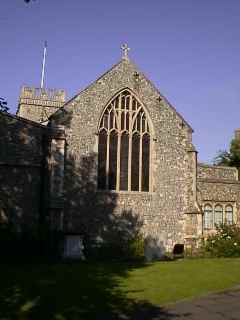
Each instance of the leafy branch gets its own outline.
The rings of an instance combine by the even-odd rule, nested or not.
[[[214,164],[216,165],[231,166],[235,167],[240,168],[240,140],[235,138],[231,142],[229,151],[223,150],[225,151],[219,151],[217,155],[214,160]]]
[[[7,101],[5,99],[0,97],[0,111],[3,112],[8,112],[9,111],[9,107],[7,105]]]

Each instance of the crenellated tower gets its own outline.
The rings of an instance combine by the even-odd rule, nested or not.
[[[50,116],[54,113],[61,107],[63,106],[65,102],[66,94],[64,90],[49,89],[41,88],[28,87],[24,86],[21,90],[18,107],[17,114],[18,116],[43,124],[47,124]]]

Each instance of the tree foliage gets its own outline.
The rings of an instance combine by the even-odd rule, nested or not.
[[[7,101],[3,98],[0,97],[0,111],[4,112],[8,112],[9,110],[8,106],[7,105]]]
[[[219,151],[217,155],[214,160],[214,163],[215,165],[232,166],[239,168],[240,168],[240,140],[238,139],[233,139],[231,142],[229,151],[223,150],[224,151]]]

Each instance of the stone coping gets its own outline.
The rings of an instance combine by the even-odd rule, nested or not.
[[[237,168],[235,167],[223,166],[213,165],[202,163],[197,163],[197,166],[209,168],[222,169],[233,170],[237,170]]]
[[[240,181],[236,180],[230,180],[222,178],[223,179],[219,179],[203,178],[197,178],[197,183],[199,182],[208,183],[212,183],[227,184],[240,184]]]
[[[130,195],[141,195],[150,196],[157,195],[157,193],[156,192],[152,192],[136,191],[128,191],[118,190],[120,191],[112,190],[96,190],[97,193],[115,194]]]

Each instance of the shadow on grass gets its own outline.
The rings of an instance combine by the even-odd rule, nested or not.
[[[12,266],[4,265],[0,267],[2,278],[0,292],[0,320],[6,320],[19,319],[23,320],[28,319],[54,319],[58,320],[93,319],[162,319],[166,320],[179,318],[177,315],[171,314],[159,306],[155,306],[145,301],[135,301],[127,297],[125,293],[119,289],[119,280],[123,277],[128,277],[128,271],[138,268],[148,267],[142,263],[133,264],[112,262],[110,263],[67,263],[47,265],[26,265]]]
[[[0,320],[28,319],[37,320],[50,320],[125,319],[160,319],[165,320],[176,319],[177,315],[170,314],[162,308],[151,304],[147,301],[137,301],[128,297],[126,292],[120,289],[119,282],[121,278],[127,278],[130,271],[136,268],[148,268],[145,264],[109,263],[85,263],[33,264],[24,265],[18,264],[0,265]],[[117,193],[106,190],[101,192],[97,189],[98,181],[98,155],[90,150],[88,154],[81,154],[80,150],[74,153],[70,148],[70,144],[66,144],[66,155],[64,173],[64,196],[58,189],[58,180],[52,181],[53,193],[56,198],[45,198],[45,193],[49,194],[48,178],[43,179],[44,174],[39,174],[35,189],[29,181],[36,180],[31,178],[25,183],[26,191],[19,186],[18,194],[28,196],[28,190],[34,190],[34,195],[41,186],[42,194],[36,201],[29,195],[30,204],[39,203],[39,217],[36,210],[21,205],[29,200],[16,200],[15,189],[10,185],[1,201],[7,217],[7,221],[11,222],[22,230],[29,225],[27,219],[17,220],[17,206],[21,207],[22,212],[28,213],[31,222],[34,218],[43,226],[51,224],[53,229],[63,224],[62,228],[65,233],[78,233],[85,242],[85,248],[91,248],[96,239],[100,239],[102,243],[111,243],[112,254],[118,257],[128,253],[125,249],[127,242],[140,232],[143,223],[136,212],[132,212],[128,205],[121,207],[122,200]],[[28,151],[34,149],[30,142],[34,136],[34,132],[18,123],[10,131],[9,122],[6,126],[10,132],[9,139],[18,135],[19,143],[17,150],[20,149],[22,158],[27,159],[31,163],[36,161]],[[48,200],[58,203],[64,202],[64,216],[61,224],[59,211],[55,208],[56,218],[51,209],[47,211]],[[62,151],[59,151],[49,155],[54,159],[51,171],[57,177],[61,167],[58,162]],[[64,123],[55,123],[69,127],[72,117],[71,113]],[[17,185],[18,177],[13,169],[12,182]],[[45,160],[40,164],[41,172],[45,173]],[[51,143],[46,132],[46,151]],[[31,257],[37,248],[30,246]],[[14,195],[12,202],[7,200],[9,195]],[[19,170],[19,177],[24,176],[24,171]],[[7,144],[9,149],[10,142],[4,140],[3,145]],[[42,159],[36,151],[36,159]],[[14,256],[13,250],[7,250],[10,254]],[[15,144],[12,152],[15,156]],[[25,137],[24,141],[20,140],[21,136]],[[4,176],[3,182],[7,181]]]

